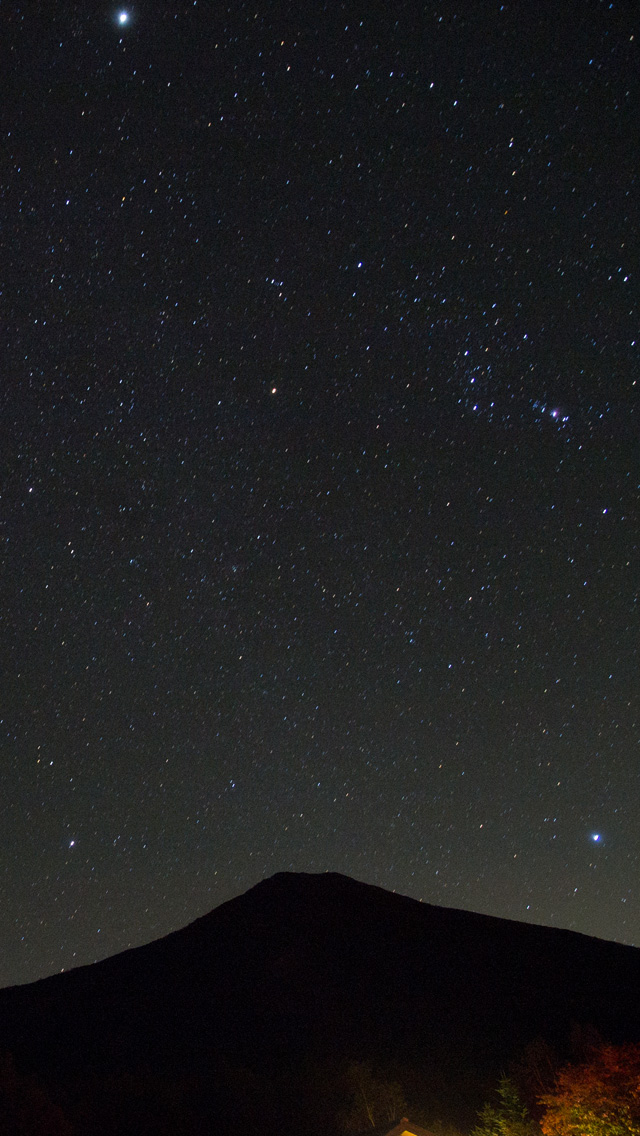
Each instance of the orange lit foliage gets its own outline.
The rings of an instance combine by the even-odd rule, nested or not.
[[[640,1045],[599,1045],[587,1060],[579,1065],[567,1066],[557,1074],[555,1090],[541,1097],[540,1102],[545,1110],[540,1122],[543,1136],[640,1136]]]

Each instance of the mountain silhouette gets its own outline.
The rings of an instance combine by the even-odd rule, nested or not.
[[[537,1037],[565,1052],[574,1027],[589,1027],[613,1042],[640,1040],[640,952],[634,948],[573,933],[428,905],[339,875],[280,873],[169,936],[89,966],[0,992],[0,1049],[10,1052],[21,1076],[36,1076],[52,1098],[73,1109],[73,1095],[88,1093],[87,1086],[124,1077],[160,1079],[163,1084],[191,1084],[199,1102],[185,1131],[196,1132],[207,1108],[219,1114],[219,1130],[230,1132],[249,1095],[271,1099],[272,1119],[265,1113],[260,1120],[263,1132],[300,1130],[295,1101],[313,1098],[314,1069],[336,1070],[343,1061],[366,1061],[395,1070],[424,1068],[439,1084],[439,1102],[452,1102],[450,1120],[472,1115],[488,1085]],[[109,1130],[138,1131],[124,1119]],[[277,1098],[287,1084],[287,1101]]]

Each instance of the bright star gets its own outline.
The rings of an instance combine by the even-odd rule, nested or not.
[[[591,836],[591,840],[596,843],[601,841],[601,834],[599,833],[592,833]]]
[[[120,25],[124,25],[128,23],[130,18],[128,12],[123,10],[118,13],[118,22]]]

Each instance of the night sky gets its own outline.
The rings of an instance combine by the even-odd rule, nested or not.
[[[150,0],[125,9],[92,3],[2,3],[0,221],[1,360],[0,641],[0,983],[24,982],[146,942],[185,924],[274,872],[335,870],[430,902],[563,927],[640,945],[640,849],[638,313],[640,100],[638,6],[623,0],[353,4]]]

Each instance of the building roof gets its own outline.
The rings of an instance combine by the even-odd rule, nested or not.
[[[406,1118],[402,1118],[396,1125],[385,1134],[385,1136],[434,1136],[431,1132],[411,1122]]]

